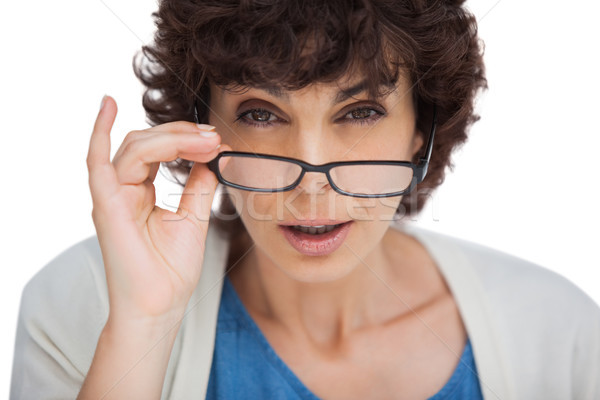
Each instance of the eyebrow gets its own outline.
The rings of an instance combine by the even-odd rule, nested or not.
[[[366,79],[348,88],[342,89],[336,94],[331,103],[332,106],[348,99],[361,93],[367,89],[367,81]],[[263,90],[272,96],[289,102],[289,93],[283,90],[278,86],[270,86],[267,85],[259,87],[259,89]],[[393,88],[395,87],[394,83],[390,81],[381,84],[381,86],[385,86],[387,88]]]
[[[348,88],[340,90],[332,101],[331,106],[346,100],[361,93],[367,89],[367,81],[366,79]],[[380,85],[390,89],[395,87],[394,82],[388,81]]]
[[[262,86],[258,88],[261,89],[265,91],[272,96],[275,97],[279,98],[286,101],[289,101],[289,95],[287,91],[285,93],[280,87],[276,86]]]

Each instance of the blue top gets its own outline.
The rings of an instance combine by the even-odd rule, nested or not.
[[[237,294],[228,277],[225,277],[217,324],[215,346],[206,399],[212,400],[223,399],[279,399],[320,400],[298,378],[277,355],[249,314]],[[443,388],[429,400],[470,400],[483,399],[481,392],[470,342],[468,339],[466,345],[458,365],[453,374]]]

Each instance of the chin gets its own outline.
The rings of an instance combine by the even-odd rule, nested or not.
[[[297,282],[310,283],[326,283],[341,280],[353,272],[360,264],[352,252],[346,249],[342,248],[336,252],[338,257],[332,255],[320,257],[310,256],[306,256],[296,253],[295,257],[286,257],[282,260],[273,260],[277,269],[284,273],[287,277]]]

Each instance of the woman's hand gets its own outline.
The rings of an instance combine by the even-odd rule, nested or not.
[[[205,137],[201,132],[208,132],[209,126],[202,130],[195,123],[181,121],[162,124],[145,130],[129,132],[111,162],[110,157],[110,132],[117,113],[116,102],[110,97],[106,96],[94,126],[87,159],[89,182],[93,203],[92,216],[102,252],[107,281],[110,307],[109,322],[148,323],[155,326],[176,323],[181,317],[201,274],[211,205],[218,180],[205,164],[219,153],[220,135]],[[177,212],[172,212],[155,206],[156,199],[154,181],[161,161],[172,161],[178,157],[195,162],[185,188]],[[221,150],[231,149],[223,144]]]

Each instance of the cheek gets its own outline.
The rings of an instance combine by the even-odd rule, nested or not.
[[[374,222],[385,221],[389,222],[393,220],[396,211],[400,204],[402,196],[395,197],[365,199],[355,198],[351,198],[352,202],[347,206],[349,217],[358,221],[370,221]]]
[[[229,145],[234,151],[254,151],[248,144],[246,140],[237,133],[230,127],[225,124],[219,122],[215,122],[214,126],[221,137],[221,143]]]
[[[388,131],[386,132],[371,132],[359,141],[345,144],[339,148],[343,149],[344,160],[358,159],[387,160],[411,160],[413,145],[412,137],[408,135],[392,134],[393,132]]]
[[[252,192],[231,188],[227,188],[235,199],[234,205],[244,224],[249,234],[255,239],[268,227],[277,224],[278,219],[282,219],[281,213],[277,211],[282,203],[282,193],[270,193]]]
[[[378,211],[383,220],[388,221],[392,221],[399,206],[403,196],[398,196],[396,197],[382,198],[378,199]]]
[[[265,214],[267,210],[265,208],[269,202],[267,198],[273,194],[257,192],[251,192],[243,190],[239,190],[234,188],[227,188],[235,200],[234,205],[239,215],[246,220],[250,219],[260,221],[268,220],[270,216]]]

